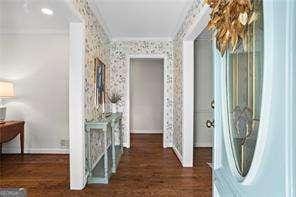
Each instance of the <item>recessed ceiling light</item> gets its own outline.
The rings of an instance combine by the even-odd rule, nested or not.
[[[46,8],[42,8],[41,10],[43,14],[48,15],[53,15],[53,11],[50,9]]]

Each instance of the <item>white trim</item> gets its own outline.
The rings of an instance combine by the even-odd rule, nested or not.
[[[183,167],[193,167],[193,141],[194,109],[194,55],[194,41],[183,41],[183,51],[182,49],[183,63],[182,65],[183,69],[183,106],[182,131],[183,133],[182,138],[183,152],[182,157],[183,155]]]
[[[127,3],[134,2],[146,2],[147,0],[99,0],[99,2],[117,2],[115,3],[122,2],[122,3],[129,2]],[[170,2],[173,0],[149,0],[149,1],[154,2],[158,2],[156,3],[163,2]],[[192,0],[174,0],[176,2],[192,2]]]
[[[163,130],[131,130],[131,133],[138,134],[162,134],[163,132]]]
[[[130,148],[130,144],[128,142],[124,142],[126,143],[123,143],[123,147],[128,148]]]
[[[84,62],[85,54],[85,46],[84,23],[70,23],[70,34],[69,38],[70,44],[70,51],[69,84],[69,124],[70,154],[70,188],[72,189],[79,190],[83,189],[86,183],[85,174],[85,141],[84,122],[85,118],[84,109],[84,87],[85,75],[84,77],[85,69],[85,60]]]
[[[88,0],[88,4],[89,3],[91,9],[97,18],[98,23],[102,26],[105,32],[109,38],[112,38],[112,34],[103,16],[102,15],[100,10],[98,6],[99,5],[98,0]]]
[[[130,125],[130,90],[131,82],[130,84],[131,64],[131,59],[141,58],[158,59],[162,59],[164,60],[163,67],[165,66],[168,60],[167,59],[166,55],[154,54],[139,54],[135,55],[133,54],[129,54],[127,57],[127,63],[128,63],[127,67],[128,72],[127,79],[126,79],[128,83],[127,88],[127,97],[128,95],[126,106],[127,104],[127,113],[126,111],[127,117],[127,128],[126,143],[123,143],[123,146],[127,148],[130,148],[130,132],[131,134]],[[167,133],[164,129],[163,134],[163,148],[171,147],[170,144],[166,145],[165,143],[166,133]],[[163,128],[166,128],[166,114],[164,109],[163,112]],[[164,96],[166,93],[165,75],[168,73],[163,72],[164,76],[164,79],[163,84],[164,82],[164,87],[163,92],[164,90]],[[165,96],[163,99],[164,105],[165,103]]]
[[[114,37],[113,36],[112,41],[171,41],[174,39],[171,37]]]
[[[194,100],[194,41],[207,25],[209,19],[210,9],[208,6],[204,6],[201,10],[197,17],[197,21],[186,34],[183,39],[183,46],[182,53],[183,61],[182,65],[183,71],[183,109],[182,130],[183,162],[183,166],[188,167],[193,166],[193,134]]]
[[[139,55],[129,55],[129,59],[139,59],[143,58],[154,59],[163,59],[163,60],[165,59],[165,55],[161,55],[153,54],[149,55],[151,54],[143,54]]]
[[[214,149],[212,159],[214,166],[213,164],[214,169],[218,169],[223,166],[222,165],[222,154],[223,146],[222,142],[223,138],[223,134],[222,113],[222,99],[220,83],[221,83],[221,68],[225,66],[224,64],[224,60],[221,56],[218,50],[214,50],[216,51],[213,51],[214,59],[213,64],[214,62],[214,91],[215,107],[214,114],[215,126],[213,134],[213,145]],[[212,44],[213,50],[216,46],[216,41],[214,38],[214,33],[213,36],[213,40]]]
[[[182,27],[182,26],[187,14],[188,14],[188,12],[193,4],[193,3],[197,3],[193,1],[188,1],[186,6],[183,7],[185,8],[181,11],[183,12],[181,13],[179,18],[178,19],[177,25],[176,25],[174,30],[171,35],[174,37],[176,37]]]
[[[72,14],[78,19],[80,20],[78,21],[71,21],[74,23],[79,23],[79,22],[83,23],[85,22],[83,17],[77,10],[72,0],[63,0],[71,11]]]
[[[85,173],[85,149],[84,126],[84,121],[85,117],[84,110],[84,70],[85,60],[84,62],[85,54],[85,34],[84,36],[85,28],[85,22],[83,17],[76,9],[73,4],[71,0],[64,0],[76,18],[77,18],[81,21],[73,23],[75,22],[70,23],[69,32],[69,44],[70,42],[69,52],[70,56],[69,61],[69,125],[69,149],[70,157],[69,161],[70,169],[70,189],[77,190],[81,190],[85,187],[87,180],[87,176]]]
[[[183,157],[182,156],[178,150],[174,145],[172,148],[175,154],[182,165],[183,167]]]
[[[194,145],[194,147],[213,147],[213,146],[212,142],[195,142]]]
[[[24,153],[29,154],[69,154],[69,149],[50,148],[49,148],[25,148],[24,151]],[[16,154],[20,153],[20,148],[18,147],[11,147],[9,148],[4,148],[2,149],[2,153],[7,154]]]
[[[196,20],[198,21],[195,25],[191,27],[191,28],[188,32],[184,37],[184,40],[190,41],[194,41],[201,33],[206,27],[210,18],[210,14],[211,10],[209,6],[208,5],[204,5],[201,9],[201,10],[198,15]]]
[[[31,28],[33,29],[1,29],[0,31],[0,35],[13,34],[11,35],[22,34],[34,34],[32,35],[39,34],[54,34],[52,35],[60,34],[62,35],[69,34],[69,30],[67,29],[63,30],[49,29],[35,29]]]
[[[156,59],[165,59],[165,55],[160,55],[154,54],[148,55],[150,54],[146,55],[148,54],[143,54],[139,55],[129,55],[129,59],[139,59],[143,58]]]

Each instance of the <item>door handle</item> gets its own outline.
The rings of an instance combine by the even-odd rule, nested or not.
[[[213,99],[210,104],[211,108],[214,109],[215,107],[215,103]]]
[[[206,127],[209,128],[214,128],[214,120],[210,121],[212,120],[207,120],[206,123]],[[210,103],[210,106],[213,110],[215,107],[215,103],[213,99]]]
[[[214,120],[210,121],[211,120],[207,120],[206,123],[206,127],[209,128],[214,128]]]

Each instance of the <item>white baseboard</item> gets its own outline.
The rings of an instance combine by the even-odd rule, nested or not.
[[[46,148],[48,149],[42,148],[39,149],[35,148],[25,148],[24,151],[24,153],[33,154],[69,154],[69,150],[68,149],[64,149]],[[7,154],[17,154],[21,152],[19,147],[17,148],[4,148],[2,149],[2,153]]]
[[[130,148],[130,145],[127,143],[123,143],[123,147],[126,148]]]
[[[213,147],[212,143],[210,142],[196,142],[195,144],[194,142],[194,147]]]
[[[163,145],[163,148],[171,148],[174,146],[170,143],[168,144],[166,145],[168,146]],[[123,147],[126,148],[130,148],[130,144],[129,146],[128,143],[123,143]]]
[[[132,130],[131,133],[140,134],[160,134],[161,133],[162,135],[163,131],[161,130]]]
[[[163,142],[163,148],[173,148],[173,147],[172,143],[170,143],[166,144],[166,147],[164,143]]]
[[[181,163],[183,167],[183,158],[181,154],[179,152],[175,146],[172,147],[172,148],[175,154]]]

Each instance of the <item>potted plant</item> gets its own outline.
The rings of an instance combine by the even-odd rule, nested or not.
[[[115,92],[116,93],[112,93],[109,97],[108,95],[108,98],[111,104],[112,113],[116,113],[117,111],[117,103],[121,100],[122,96],[119,94]]]

